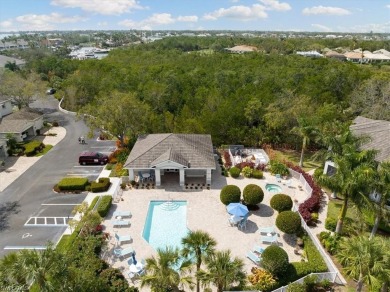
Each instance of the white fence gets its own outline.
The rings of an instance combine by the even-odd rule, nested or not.
[[[295,171],[289,168],[290,173],[292,177],[298,180],[299,180],[308,196],[309,198],[312,194],[312,190],[311,186],[307,183],[304,177],[301,173]]]

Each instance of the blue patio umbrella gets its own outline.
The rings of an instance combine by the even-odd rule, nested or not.
[[[137,263],[135,256],[135,252],[132,253],[133,264],[136,265]]]
[[[243,217],[249,213],[249,212],[248,208],[244,205],[240,203],[231,203],[227,206],[227,210],[229,214],[238,216]]]

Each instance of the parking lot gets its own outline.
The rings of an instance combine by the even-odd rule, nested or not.
[[[0,192],[0,206],[8,204],[14,207],[7,209],[8,214],[3,214],[5,222],[0,228],[0,256],[14,250],[29,248],[43,249],[49,241],[56,243],[61,237],[67,226],[67,222],[73,218],[72,210],[85,199],[87,193],[71,194],[57,193],[53,191],[53,187],[62,177],[86,177],[91,181],[96,179],[105,166],[99,165],[79,165],[78,160],[79,153],[86,151],[100,152],[108,155],[115,150],[115,141],[98,141],[94,139],[87,139],[85,144],[79,144],[77,138],[86,132],[85,124],[79,127],[80,121],[69,121],[66,137],[44,156],[33,164],[2,192]]]

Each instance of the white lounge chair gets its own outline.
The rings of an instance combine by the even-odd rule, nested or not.
[[[132,247],[128,247],[124,249],[114,249],[114,255],[120,258],[120,257],[124,257],[133,253],[134,251]]]
[[[274,226],[271,226],[267,227],[259,228],[259,232],[262,233],[271,234],[275,234],[276,232],[275,233],[275,228]]]
[[[278,236],[279,235],[275,234],[271,236],[261,236],[261,241],[264,242],[274,243],[278,243]]]
[[[120,245],[122,242],[131,241],[132,239],[130,235],[118,235],[116,232],[115,234],[115,238]]]
[[[256,246],[253,247],[253,251],[258,253],[261,254],[265,251],[264,250],[262,247],[256,245]]]
[[[113,215],[115,218],[119,216],[122,217],[131,217],[132,215],[133,214],[129,211],[115,211],[113,214]]]
[[[257,265],[260,265],[261,261],[259,257],[252,252],[250,251],[249,250],[246,256],[248,258]]]
[[[128,220],[116,220],[112,222],[112,223],[114,227],[117,226],[130,226],[130,221]]]

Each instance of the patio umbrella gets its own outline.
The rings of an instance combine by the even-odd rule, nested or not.
[[[133,264],[136,265],[137,263],[135,256],[135,252],[132,253]]]
[[[240,203],[231,203],[227,206],[227,210],[229,214],[238,216],[242,217],[248,214],[249,211],[247,207],[244,205]]]

